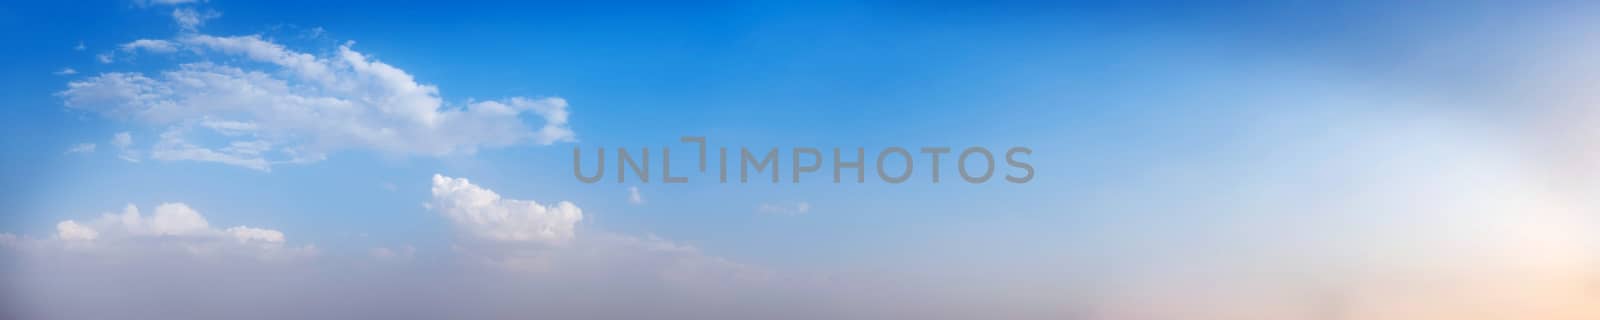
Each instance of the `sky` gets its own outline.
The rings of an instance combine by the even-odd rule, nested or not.
[[[0,69],[0,318],[512,318],[1347,319],[1594,319],[1600,311],[1600,133],[1593,89],[1600,70],[1593,4],[1557,2],[1139,3],[1135,4],[822,1],[802,3],[450,3],[136,0],[0,3]],[[680,137],[704,137],[710,149],[778,150],[780,182],[721,183],[694,167],[696,147]],[[835,148],[866,150],[865,183],[831,182],[831,161],[793,183],[791,154],[815,147],[827,161]],[[875,156],[889,146],[910,149],[913,178],[897,185],[875,178]],[[955,156],[970,146],[994,152],[996,177],[982,184],[962,181]],[[652,180],[615,181],[618,149],[635,152],[652,151]],[[573,176],[575,149],[584,171],[601,148],[608,152],[606,179],[588,184]],[[1033,171],[1025,184],[1001,179],[1026,173],[1004,161],[1016,146]],[[687,184],[659,181],[664,147]],[[920,147],[953,148],[935,171]]]

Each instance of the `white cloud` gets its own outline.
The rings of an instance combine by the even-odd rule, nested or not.
[[[153,215],[147,218],[142,217],[137,207],[129,204],[119,216],[105,216],[102,225],[120,229],[130,234],[141,235],[176,236],[199,234],[209,230],[209,223],[196,211],[182,203],[164,203],[157,206]]]
[[[264,259],[280,259],[302,257],[315,254],[315,247],[285,247],[286,237],[281,231],[247,226],[236,226],[223,229],[214,228],[202,214],[183,203],[164,203],[155,207],[151,214],[145,216],[137,206],[129,204],[120,213],[107,213],[98,218],[84,222],[69,220],[57,222],[54,240],[62,241],[63,249],[114,256],[136,256],[155,253],[165,249],[174,249],[178,252],[191,255],[211,255],[215,254],[238,255]],[[55,245],[44,241],[41,245]]]
[[[636,205],[645,203],[645,201],[641,194],[636,186],[632,186],[628,189],[629,191],[628,202]]]
[[[207,20],[218,18],[221,14],[213,10],[207,10],[202,13],[191,8],[179,8],[172,11],[172,16],[175,22],[179,25],[182,30],[189,31],[196,31],[199,26],[203,26]]]
[[[130,132],[119,132],[113,135],[112,144],[119,148],[126,148],[132,145],[132,137]]]
[[[235,226],[224,230],[240,242],[249,242],[256,241],[270,243],[282,243],[285,241],[283,233],[276,230],[255,228],[242,226]]]
[[[96,144],[90,143],[80,143],[69,148],[66,152],[70,154],[77,153],[93,153],[96,149]]]
[[[78,51],[83,51],[87,49],[87,48],[83,41],[79,41],[73,48],[73,50]]]
[[[23,266],[10,275],[0,296],[18,306],[0,310],[0,314],[22,318],[153,318],[174,314],[196,318],[225,318],[242,310],[274,306],[304,306],[359,294],[373,304],[332,308],[266,308],[245,318],[281,319],[449,317],[474,318],[503,318],[535,313],[561,317],[587,315],[605,318],[706,318],[744,309],[737,318],[778,318],[770,307],[787,304],[799,283],[786,281],[773,271],[702,253],[697,247],[649,235],[638,237],[595,231],[578,238],[575,233],[541,233],[542,226],[570,230],[580,217],[576,207],[569,203],[546,206],[530,201],[507,199],[463,179],[435,176],[434,209],[455,226],[460,238],[448,252],[462,260],[420,259],[416,246],[388,246],[345,252],[348,256],[312,261],[293,258],[321,256],[313,247],[289,247],[282,231],[243,226],[219,229],[193,208],[177,203],[159,205],[149,215],[134,206],[87,221],[60,221],[53,236],[41,240],[0,233],[0,258]],[[146,301],[192,301],[200,298],[208,302],[203,308]],[[619,296],[627,299],[627,308],[594,308],[615,305]],[[550,245],[554,238],[566,239],[565,245]]]
[[[57,237],[62,240],[77,241],[85,241],[97,239],[100,233],[90,228],[85,227],[71,220],[62,221],[57,224]]]
[[[93,112],[114,118],[130,120],[168,132],[151,153],[163,153],[163,160],[211,161],[264,170],[275,164],[316,162],[333,152],[352,149],[372,150],[391,154],[437,156],[475,153],[479,148],[508,146],[525,143],[546,144],[575,141],[575,133],[567,126],[569,115],[565,99],[514,97],[452,105],[444,103],[435,86],[418,83],[410,74],[353,50],[350,44],[340,45],[333,55],[321,56],[295,51],[257,36],[220,37],[191,33],[174,40],[140,40],[123,45],[124,51],[171,52],[183,49],[195,51],[200,59],[157,74],[111,72],[68,83],[68,89],[59,93],[69,108]],[[257,63],[223,64],[204,58],[213,55],[242,58]],[[265,149],[225,151],[241,142]],[[527,124],[529,115],[544,121],[537,129]]]
[[[253,123],[234,121],[229,121],[206,119],[201,121],[200,125],[217,133],[228,136],[237,136],[249,134],[258,130],[257,126]]]
[[[173,128],[161,134],[160,139],[150,151],[150,155],[152,159],[167,161],[186,160],[223,163],[263,171],[270,171],[270,164],[260,154],[271,149],[271,143],[262,140],[242,141],[232,141],[225,147],[214,149],[200,147],[187,141],[185,137],[188,128]]]
[[[109,52],[98,54],[96,56],[96,60],[104,64],[108,64],[114,62],[114,54]]]
[[[178,47],[175,43],[166,40],[152,39],[140,39],[122,45],[119,47],[123,52],[136,53],[142,51],[152,53],[171,53],[177,51]]]
[[[429,208],[450,219],[453,225],[472,239],[502,242],[514,242],[556,246],[564,244],[575,237],[575,226],[584,218],[581,210],[571,202],[561,201],[552,205],[545,205],[529,200],[506,199],[494,192],[472,184],[466,178],[453,178],[435,174],[433,178],[432,197]]]
[[[638,237],[599,231],[580,238],[576,233],[576,227],[583,217],[580,209],[572,203],[563,201],[553,205],[545,205],[529,200],[505,199],[495,192],[470,183],[467,179],[434,175],[433,180],[433,201],[426,206],[450,219],[461,239],[453,247],[454,251],[471,262],[500,269],[518,271],[551,272],[560,275],[653,273],[656,281],[663,281],[682,288],[704,289],[736,283],[767,281],[772,275],[772,271],[703,254],[695,247],[672,242],[653,235]]]
[[[119,148],[126,148],[132,145],[132,137],[130,132],[119,132],[114,134],[111,143],[115,146]]]
[[[133,138],[130,132],[118,132],[113,135],[110,143],[119,150],[118,157],[123,160],[136,163],[140,161],[138,152],[130,148],[133,143]]]
[[[58,71],[53,73],[53,74],[58,75],[74,75],[78,73],[75,69],[68,67],[70,68],[64,68]]]
[[[809,212],[811,205],[807,202],[799,201],[797,202],[767,203],[763,203],[757,206],[757,212],[762,214],[783,215],[799,215]]]

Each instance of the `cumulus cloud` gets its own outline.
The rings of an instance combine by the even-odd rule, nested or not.
[[[417,247],[374,247],[355,256],[326,256],[305,248],[318,259],[214,259],[225,255],[257,257],[294,253],[281,231],[245,226],[216,228],[196,210],[180,203],[161,204],[149,215],[134,206],[90,220],[61,220],[50,239],[35,239],[0,233],[0,256],[20,267],[5,274],[8,281],[0,282],[0,318],[235,318],[258,319],[299,318],[512,318],[535,314],[558,317],[698,319],[717,318],[803,318],[795,301],[807,301],[773,271],[702,253],[699,248],[650,235],[637,237],[596,230],[579,236],[575,229],[582,216],[576,205],[566,202],[546,205],[526,200],[509,199],[463,179],[435,175],[431,207],[453,226],[458,240],[449,252],[458,259],[418,259]],[[206,301],[198,307],[170,301]],[[336,308],[327,301],[344,301]]]
[[[74,75],[78,73],[75,69],[68,67],[70,68],[64,68],[58,71],[53,73],[53,74],[58,75]]]
[[[245,226],[216,228],[199,212],[183,203],[164,203],[155,207],[149,215],[145,214],[135,205],[129,204],[121,212],[109,213],[88,221],[64,220],[56,223],[54,237],[28,242],[36,249],[61,248],[70,252],[86,253],[104,256],[137,257],[175,252],[186,255],[205,256],[223,255],[247,257],[266,260],[280,260],[310,256],[317,252],[312,246],[296,247],[287,246],[285,234],[277,230]]]
[[[921,315],[899,313],[877,314],[867,309],[893,302],[868,295],[844,295],[865,290],[833,291],[823,288],[836,283],[868,283],[783,275],[773,270],[707,254],[694,246],[652,235],[634,236],[592,229],[579,235],[575,227],[582,215],[572,203],[549,205],[507,198],[467,180],[435,175],[433,201],[428,203],[455,229],[458,241],[445,252],[455,259],[420,259],[419,250],[411,246],[377,247],[343,256],[321,254],[311,247],[291,248],[282,231],[248,226],[217,228],[199,212],[182,203],[161,204],[148,213],[133,205],[91,220],[62,220],[46,240],[0,233],[0,268],[8,281],[0,281],[0,318],[233,318],[256,319],[425,318],[513,318],[536,314],[560,318],[762,319],[873,318]],[[170,301],[205,301],[201,304],[175,304]],[[896,293],[876,293],[910,300]]]
[[[475,239],[502,242],[515,242],[545,245],[561,245],[575,237],[575,226],[584,218],[581,209],[571,202],[561,201],[551,205],[544,205],[531,200],[505,199],[493,191],[472,184],[467,179],[448,177],[436,174],[433,178],[432,197],[429,208],[450,219],[453,225],[467,236]]]
[[[189,236],[207,234],[218,234],[229,233],[209,228],[209,223],[201,214],[183,203],[164,203],[157,206],[153,214],[148,216],[142,215],[138,207],[132,204],[127,205],[121,213],[108,213],[90,223],[93,227],[82,226],[73,220],[66,220],[58,223],[58,237],[65,240],[92,240],[97,237],[82,237],[83,234],[98,234],[98,229],[117,234],[131,237],[144,236]],[[282,242],[282,237],[280,232],[276,242]],[[254,239],[247,237],[240,240]]]
[[[564,201],[551,205],[545,205],[529,200],[506,199],[493,191],[473,184],[466,179],[434,175],[433,180],[433,200],[427,206],[448,218],[457,231],[460,239],[453,248],[458,255],[470,262],[503,270],[546,273],[556,276],[577,276],[590,277],[629,274],[652,274],[648,281],[664,283],[687,290],[709,290],[769,281],[773,276],[773,271],[703,254],[695,247],[677,243],[652,235],[641,237],[598,231],[579,237],[576,228],[583,217],[581,210],[574,204]]]
[[[322,56],[296,51],[258,36],[219,36],[188,34],[172,40],[141,39],[121,46],[125,52],[168,53],[183,49],[194,52],[195,61],[181,63],[174,69],[148,75],[136,72],[111,72],[68,83],[68,89],[58,93],[67,107],[143,124],[164,132],[151,152],[153,159],[217,162],[266,171],[276,164],[316,162],[334,152],[356,148],[393,154],[437,156],[474,153],[481,148],[530,143],[545,145],[575,140],[576,135],[568,126],[569,114],[566,100],[554,97],[519,97],[446,104],[435,86],[420,83],[408,73],[354,50],[351,43],[338,46],[334,54]],[[222,64],[206,57],[240,58],[253,63]],[[541,126],[530,126],[529,119],[543,120]]]
[[[57,224],[57,235],[58,239],[73,241],[85,241],[97,239],[100,234],[91,228],[83,226],[71,220],[62,221]]]

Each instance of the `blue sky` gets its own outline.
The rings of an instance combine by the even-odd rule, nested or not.
[[[205,270],[221,274],[249,270],[333,277],[402,255],[407,264],[350,281],[348,288],[397,276],[403,285],[445,285],[473,295],[526,289],[597,305],[737,306],[749,313],[669,313],[685,317],[763,316],[790,307],[835,317],[1003,315],[1134,319],[1196,314],[1217,318],[1315,318],[1325,293],[1355,319],[1384,319],[1397,314],[1455,317],[1449,306],[1473,303],[1513,314],[1576,319],[1600,312],[1566,283],[1595,282],[1594,177],[1590,77],[1593,8],[1572,4],[1420,3],[1277,4],[1151,3],[1143,5],[865,2],[642,4],[422,4],[375,2],[151,2],[0,4],[0,39],[12,48],[0,62],[0,178],[0,232],[10,236],[6,278],[78,279],[43,265],[116,262],[138,266],[207,237],[229,234],[252,246],[217,245],[219,251],[296,256],[261,267],[245,262]],[[905,184],[868,183],[827,184],[829,165],[800,183],[715,184],[713,176],[692,175],[689,184],[580,182],[571,175],[573,149],[673,147],[675,172],[691,171],[693,149],[678,137],[706,136],[711,146],[754,149],[823,148],[945,147],[1029,148],[1036,175],[1029,183],[962,184],[947,157],[940,185],[917,178]],[[164,203],[180,203],[204,216],[210,226],[176,233],[99,218],[131,204],[148,217]],[[37,303],[22,315],[94,317],[52,308],[76,302],[40,279],[6,287],[4,306]],[[542,286],[540,280],[501,288],[470,276],[481,264],[512,267],[507,279],[571,279],[659,273],[664,277]],[[638,286],[700,298],[685,302],[649,296],[619,301],[592,297],[603,288]],[[504,317],[518,310],[495,302],[435,301],[439,305],[488,310],[467,317]],[[1383,275],[1433,272],[1467,299],[1427,282],[1394,284]],[[260,248],[229,225],[281,232]],[[1385,291],[1414,290],[1411,307],[1384,304]],[[495,211],[529,215],[530,221],[472,222]],[[1484,271],[1450,264],[1530,260]],[[146,88],[147,101],[93,88]],[[560,219],[562,201],[581,208],[581,222]],[[476,207],[477,190],[509,200]],[[459,178],[471,181],[459,193],[440,192]],[[749,272],[781,279],[744,283]],[[230,91],[229,83],[254,83],[253,91]],[[86,240],[67,220],[96,232]],[[664,266],[651,264],[660,252],[671,252]],[[1208,292],[1218,282],[1241,288]],[[866,306],[817,298],[859,299]],[[722,267],[682,271],[683,264]]]

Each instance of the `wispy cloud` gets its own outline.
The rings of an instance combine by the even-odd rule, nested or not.
[[[757,213],[772,215],[799,215],[807,213],[811,210],[811,206],[808,202],[802,201],[791,201],[787,202],[761,203],[756,208]]]
[[[93,153],[96,149],[96,144],[92,143],[80,143],[69,148],[65,153],[74,154]]]
[[[94,144],[74,144],[74,146],[67,148],[67,154],[94,154]]]
[[[631,204],[638,205],[642,204],[646,201],[641,194],[637,186],[630,186],[628,189],[628,202]]]
[[[198,11],[191,8],[179,8],[172,11],[172,17],[182,30],[189,31],[196,31],[198,27],[203,26],[209,20],[221,17],[221,13],[213,10]]]
[[[171,53],[177,51],[178,45],[171,41],[156,39],[139,39],[119,46],[119,49],[124,52],[133,53],[141,52],[158,53]]]
[[[136,163],[140,161],[140,157],[138,151],[131,148],[133,144],[133,135],[129,132],[120,132],[113,134],[110,144],[118,149],[118,157],[123,160]]]
[[[416,248],[409,245],[408,245],[393,249],[386,247],[381,247],[370,249],[368,254],[375,260],[392,262],[405,261],[409,261],[415,258],[416,254]]]

